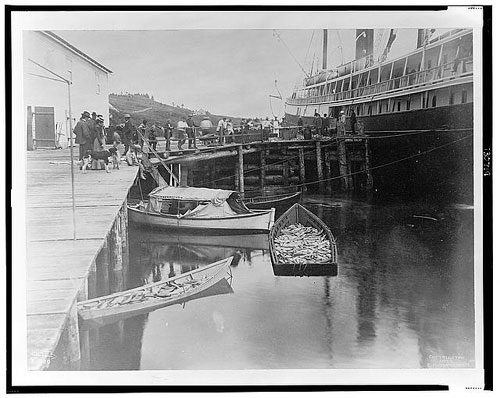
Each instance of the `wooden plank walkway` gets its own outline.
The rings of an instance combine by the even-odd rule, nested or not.
[[[27,301],[27,326],[28,370],[42,370],[47,367],[60,339],[63,330],[66,326],[80,291],[84,288],[91,265],[98,255],[133,182],[137,174],[137,166],[129,167],[123,161],[120,169],[107,174],[104,170],[88,171],[85,175],[75,165],[76,233],[76,240],[73,239],[70,157],[68,149],[63,150],[36,150],[27,153]],[[74,149],[77,157],[78,148]]]

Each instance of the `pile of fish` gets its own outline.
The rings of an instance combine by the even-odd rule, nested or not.
[[[307,264],[314,263],[321,263],[331,261],[332,257],[331,245],[324,232],[312,227],[305,226],[299,223],[291,225],[281,230],[279,235],[275,240],[275,250],[279,263]]]

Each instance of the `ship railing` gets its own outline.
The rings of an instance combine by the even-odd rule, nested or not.
[[[473,60],[471,56],[469,57],[461,58],[453,61],[433,68],[418,72],[414,72],[385,81],[362,87],[337,93],[333,93],[325,95],[306,98],[302,98],[288,99],[288,104],[297,105],[311,104],[321,102],[332,102],[358,98],[366,96],[371,96],[392,91],[406,89],[433,82],[438,82],[472,74],[473,70]]]

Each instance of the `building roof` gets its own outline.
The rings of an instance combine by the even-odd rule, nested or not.
[[[39,31],[43,34],[67,48],[74,53],[93,65],[107,73],[113,73],[112,71],[101,64],[77,48],[75,47],[65,40],[51,31]]]

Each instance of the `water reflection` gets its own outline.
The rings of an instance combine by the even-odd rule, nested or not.
[[[469,367],[474,365],[473,254],[473,222],[471,209],[419,202],[409,204],[371,203],[349,199],[316,196],[307,198],[306,205],[329,225],[337,239],[339,255],[338,277],[299,278],[275,276],[270,262],[266,236],[224,237],[158,234],[137,230],[130,230],[131,285],[167,278],[231,255],[235,256],[232,266],[234,294],[213,297],[155,311],[145,316],[129,319],[110,332],[100,329],[103,335],[93,369],[237,369],[258,368],[390,368]],[[444,357],[453,357],[452,362],[442,362]]]

